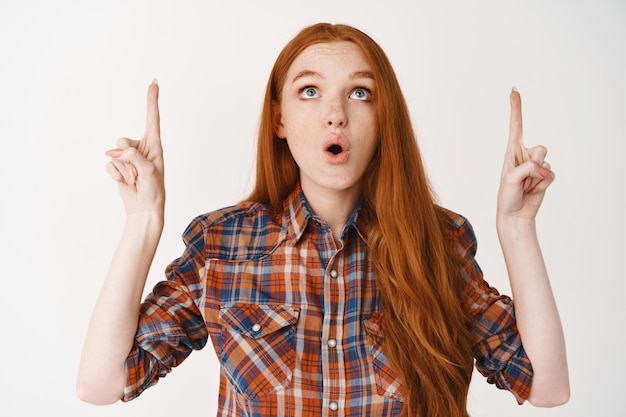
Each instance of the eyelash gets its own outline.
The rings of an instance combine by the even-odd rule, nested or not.
[[[307,86],[299,90],[300,97],[301,96],[306,99],[307,98],[311,98],[310,96],[306,97],[306,92],[310,90],[314,90],[317,95],[317,89],[313,86]]]
[[[361,91],[365,92],[366,96],[365,98],[360,98],[357,100],[367,101],[371,100],[372,96],[372,93],[370,89],[365,87],[357,87],[350,93],[350,97],[352,97],[357,91]],[[305,99],[314,98],[313,96],[305,96],[307,92],[307,91],[314,90],[316,94],[318,93],[316,87],[312,86],[306,86],[299,90],[299,95],[303,98]]]
[[[356,87],[351,94],[351,96],[354,95],[357,91],[361,91],[365,92],[366,96],[365,98],[359,99],[360,100],[367,101],[371,100],[372,96],[371,90],[367,88],[363,87]]]

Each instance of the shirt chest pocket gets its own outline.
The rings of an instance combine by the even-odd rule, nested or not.
[[[377,390],[380,395],[402,401],[402,388],[395,371],[393,370],[383,349],[384,332],[383,329],[383,313],[377,312],[362,320],[367,334],[368,345],[372,363],[374,368]]]
[[[232,386],[237,392],[253,399],[290,387],[295,361],[295,348],[294,344],[295,328],[299,315],[299,308],[285,305],[263,305],[239,303],[225,306],[220,309],[218,341],[220,361],[225,375]]]

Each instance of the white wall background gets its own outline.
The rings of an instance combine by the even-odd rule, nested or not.
[[[237,201],[249,190],[254,139],[266,79],[278,51],[301,27],[318,21],[347,22],[368,31],[385,48],[395,66],[413,115],[429,171],[444,204],[470,218],[480,241],[478,258],[489,281],[505,293],[510,292],[494,228],[495,202],[501,159],[507,138],[509,89],[515,84],[523,94],[526,145],[545,144],[557,177],[538,219],[543,247],[560,307],[568,345],[573,399],[564,407],[548,410],[517,406],[511,394],[499,392],[476,374],[469,399],[472,416],[625,416],[623,402],[625,313],[620,301],[625,292],[624,159],[626,147],[626,2],[618,0],[504,1],[291,1],[0,1],[0,219],[1,259],[0,414],[4,416],[115,416],[215,415],[217,388],[217,363],[211,347],[195,354],[167,378],[132,403],[99,408],[79,402],[74,393],[74,379],[88,319],[122,228],[123,214],[116,188],[105,172],[105,153],[120,136],[139,137],[143,132],[146,87],[153,77],[159,78],[168,196],[165,232],[149,280],[149,288],[162,277],[163,268],[183,250],[179,236],[193,216]]]

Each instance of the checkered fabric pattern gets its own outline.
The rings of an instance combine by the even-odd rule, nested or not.
[[[260,204],[244,203],[197,217],[189,226],[183,236],[186,248],[182,256],[171,263],[166,270],[167,279],[157,284],[142,304],[134,346],[126,361],[127,383],[123,400],[131,400],[168,373],[193,351],[203,348],[210,337],[221,365],[218,416],[316,416],[398,416],[403,405],[402,388],[382,348],[384,310],[376,286],[374,269],[367,256],[366,228],[358,222],[358,207],[342,231],[340,247],[335,244],[330,229],[323,220],[313,214],[298,186],[285,202],[283,213],[273,214]],[[512,301],[487,285],[475,260],[476,241],[471,226],[462,216],[446,211],[450,226],[449,239],[467,260],[462,273],[467,285],[465,305],[474,319],[475,357],[479,371],[500,388],[510,390],[521,404],[528,396],[532,377],[532,368],[522,346],[516,326]]]

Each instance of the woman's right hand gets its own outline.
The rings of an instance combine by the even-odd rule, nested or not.
[[[141,140],[134,140],[127,138],[122,138],[118,140],[116,149],[109,150],[105,153],[112,159],[107,165],[107,170],[111,177],[118,183],[120,194],[124,204],[127,215],[146,213],[156,213],[163,216],[165,200],[163,153],[160,135],[160,118],[158,104],[159,87],[155,79],[148,88],[147,97],[147,112],[145,132]]]

